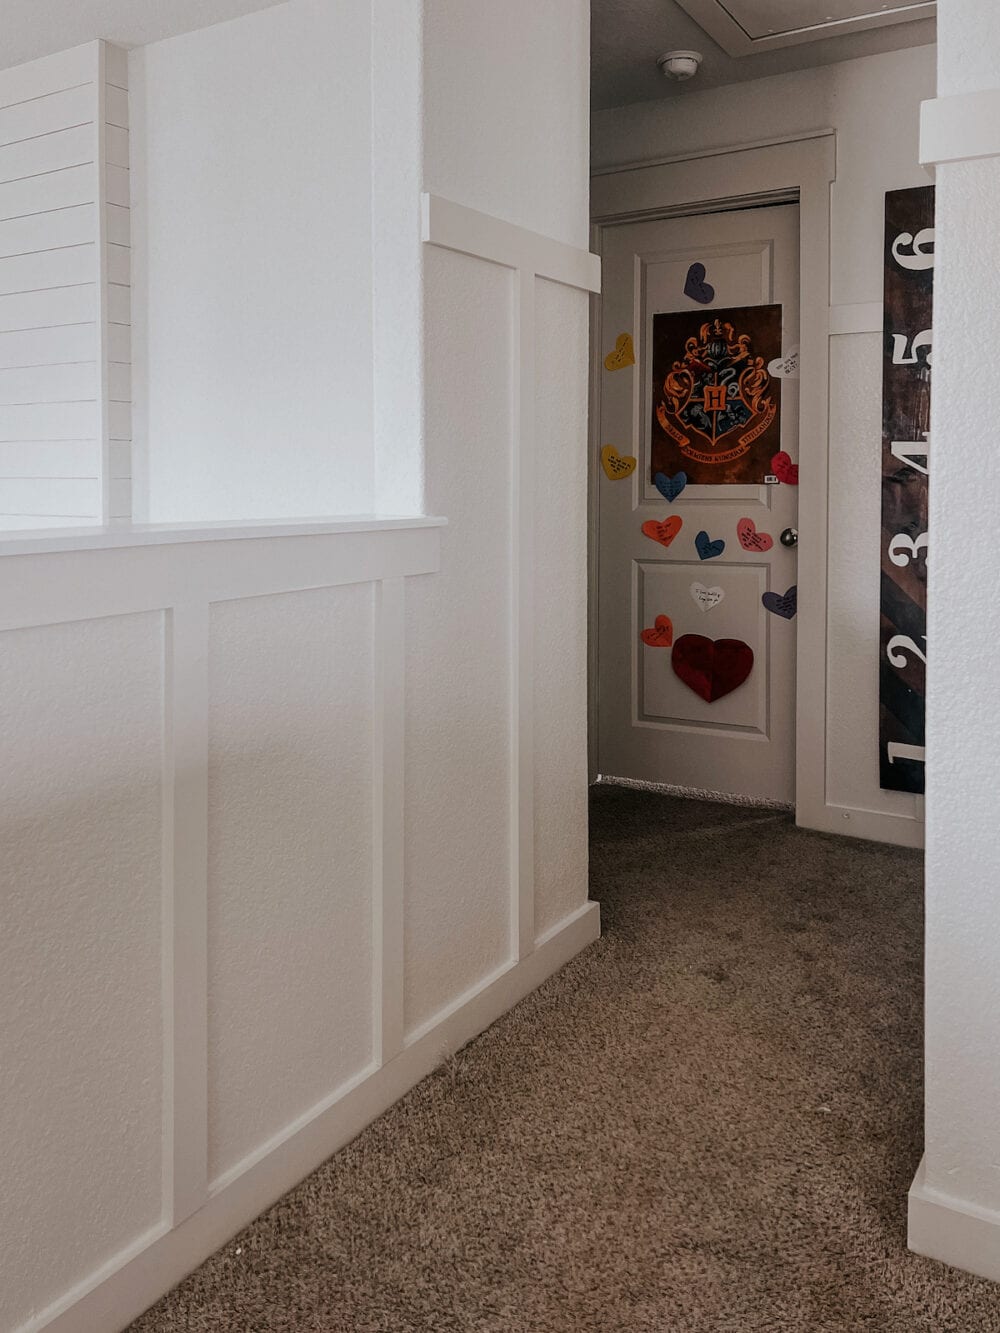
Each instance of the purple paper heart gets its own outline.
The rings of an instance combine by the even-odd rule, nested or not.
[[[695,536],[695,545],[698,556],[702,560],[714,558],[721,555],[725,549],[725,543],[724,539],[711,540],[707,532],[702,530]]]
[[[671,477],[661,472],[656,473],[654,477],[654,484],[663,497],[671,503],[679,496],[687,484],[687,476],[682,470]]]
[[[769,591],[762,594],[762,605],[770,612],[789,620],[795,616],[797,611],[797,585],[792,585],[783,595]]]
[[[705,281],[706,275],[706,269],[704,264],[700,262],[694,262],[688,269],[684,286],[684,295],[701,304],[711,303],[715,297],[715,290],[713,286]]]

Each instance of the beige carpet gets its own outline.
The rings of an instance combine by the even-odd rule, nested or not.
[[[879,1333],[976,1333],[1000,1329],[1000,1289],[906,1252],[905,1194],[921,1152],[921,867],[917,854],[797,831],[784,816],[600,786],[593,799],[592,895],[602,902],[605,936],[245,1231],[134,1325],[133,1333],[388,1333],[475,1330],[492,1333],[744,1333],[748,1330],[873,1330]]]

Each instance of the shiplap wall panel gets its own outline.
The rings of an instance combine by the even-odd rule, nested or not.
[[[125,325],[131,325],[131,291],[128,285],[113,282],[108,284],[108,318],[111,323]]]
[[[93,136],[91,122],[70,128],[54,131],[0,147],[0,183],[7,183],[41,174],[89,164],[93,159]]]
[[[106,46],[102,106],[106,183],[103,220],[104,240],[105,307],[102,342],[105,371],[104,467],[105,488],[102,502],[109,521],[115,525],[132,521],[131,458],[133,428],[131,394],[131,220],[130,149],[127,94],[128,78],[128,54],[118,47]]]
[[[216,1179],[368,1065],[373,1057],[371,894],[372,873],[373,593],[371,585],[355,585],[217,604],[211,608],[209,710],[209,1176]],[[266,1014],[257,1003],[261,993],[270,996]]]
[[[49,288],[83,285],[93,281],[96,264],[96,242],[67,245],[50,251],[39,251],[0,258],[0,294],[28,293]]]
[[[126,246],[130,246],[130,208],[111,203],[106,203],[105,210],[108,243],[117,243]]]
[[[106,144],[107,160],[109,164],[127,170],[129,166],[129,137],[127,128],[113,125],[108,121],[106,111]]]
[[[106,332],[106,352],[111,363],[116,364],[131,365],[132,358],[131,349],[131,326],[110,324]]]
[[[0,258],[42,252],[85,243],[95,243],[97,223],[96,204],[90,203],[43,214],[15,218],[0,222]]]
[[[8,512],[17,516],[58,517],[75,521],[69,526],[76,526],[78,521],[85,521],[94,513],[99,501],[99,478],[42,478],[7,478],[0,480],[0,512]]]
[[[65,479],[84,478],[92,476],[94,454],[93,441],[52,441],[46,447],[35,451],[33,465],[39,478],[48,477]],[[0,478],[21,479],[23,470],[23,461],[20,444],[0,443]]]
[[[37,519],[37,526],[122,520],[130,517],[131,362],[129,154],[126,52],[97,42],[0,73],[0,442],[3,484],[0,488],[0,527],[24,528],[26,520]]]
[[[128,128],[129,124],[128,115],[128,94],[126,89],[116,87],[109,84],[107,88],[106,117],[107,124],[113,127]]]
[[[29,292],[21,292],[0,296],[0,331],[8,331],[47,328],[93,321],[96,307],[96,282],[65,287],[57,287]]]
[[[98,354],[96,321],[84,321],[76,324],[0,332],[0,367],[11,369],[26,367],[54,366],[85,361],[96,361]]]
[[[46,403],[62,403],[87,400],[87,395],[94,391],[96,362],[91,360],[72,363],[49,365],[31,365],[23,367],[5,367],[0,370],[0,407]]]
[[[0,887],[4,922],[0,935],[0,1132],[0,1234],[3,1238],[0,1329],[11,1330],[157,1224],[161,1213],[161,896],[163,685],[163,615],[155,612],[8,631],[0,635]]]
[[[89,82],[62,92],[52,93],[0,108],[0,145],[7,145],[91,123],[93,119],[93,85]]]
[[[94,82],[94,43],[86,43],[0,72],[0,108],[7,108],[65,90]]]
[[[97,179],[92,163],[69,167],[50,174],[43,174],[0,184],[0,220],[24,216],[94,202],[97,197]]]
[[[98,427],[98,410],[96,400],[61,403],[36,403],[0,406],[0,442],[8,443],[59,440],[81,440],[96,438]],[[99,475],[96,466],[94,475]]]

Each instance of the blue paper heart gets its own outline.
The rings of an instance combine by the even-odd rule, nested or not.
[[[769,611],[786,619],[792,619],[797,613],[797,585],[792,585],[784,595],[769,591],[762,594],[762,605]]]
[[[702,560],[710,559],[721,555],[725,549],[725,543],[724,539],[710,540],[707,532],[702,530],[695,536],[695,545],[698,556]]]
[[[674,501],[684,489],[687,483],[687,475],[681,471],[671,477],[661,472],[656,473],[654,477],[654,484],[664,498],[670,502]]]
[[[705,265],[697,261],[689,267],[684,286],[684,295],[697,302],[703,304],[711,303],[715,297],[715,290],[713,286],[705,281],[706,273]]]

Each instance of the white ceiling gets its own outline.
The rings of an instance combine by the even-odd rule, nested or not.
[[[591,0],[592,26],[592,103],[595,109],[682,95],[698,90],[906,47],[935,42],[935,20],[925,19],[841,35],[741,57],[728,56],[674,0]],[[698,76],[681,85],[662,77],[656,65],[656,57],[671,49],[696,49],[705,57]],[[798,26],[822,7],[817,0],[778,0],[769,7],[780,11],[784,26]],[[826,5],[825,16],[862,8],[851,0],[834,0]]]
[[[267,8],[284,0],[0,0],[0,68],[6,68],[98,38],[106,39],[128,47],[141,45]]]

